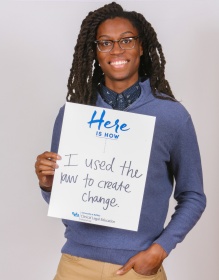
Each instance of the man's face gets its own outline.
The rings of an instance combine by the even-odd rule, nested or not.
[[[105,83],[108,88],[114,89],[116,84],[121,83],[127,88],[135,83],[138,79],[138,70],[140,61],[140,57],[143,53],[141,44],[138,38],[135,43],[135,47],[133,49],[125,50],[120,48],[119,43],[115,41],[113,49],[109,52],[102,52],[97,49],[97,59],[105,75]],[[132,24],[129,20],[122,18],[118,18],[113,19],[109,19],[100,24],[97,31],[97,35],[96,40],[118,40],[122,38],[130,37],[134,37],[139,35],[137,30]]]

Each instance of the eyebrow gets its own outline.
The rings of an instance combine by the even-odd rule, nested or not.
[[[125,31],[127,32],[124,32],[120,34],[121,38],[123,38],[123,36],[124,36],[128,33],[132,33],[130,34],[134,35],[134,33],[130,31]],[[101,37],[105,37],[110,38],[110,36],[108,35],[101,35],[97,38],[100,39]],[[129,37],[128,34],[127,37]]]

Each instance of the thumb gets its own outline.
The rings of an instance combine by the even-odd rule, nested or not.
[[[127,263],[116,272],[117,275],[122,275],[126,273],[130,270],[131,270],[134,265],[134,262],[130,259]]]
[[[46,183],[47,179],[47,177],[45,176],[42,177],[42,182],[45,183]]]

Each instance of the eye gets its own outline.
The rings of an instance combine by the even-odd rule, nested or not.
[[[134,38],[122,38],[120,41],[120,43],[124,45],[128,45],[128,44],[132,43],[133,39]]]
[[[107,47],[112,46],[112,42],[110,41],[99,41],[99,45],[101,45],[103,47]]]

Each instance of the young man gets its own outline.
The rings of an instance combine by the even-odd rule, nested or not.
[[[83,20],[75,49],[73,62],[68,83],[67,101],[148,115],[156,116],[156,122],[139,224],[139,228],[137,232],[65,220],[62,221],[66,227],[65,236],[67,240],[62,249],[62,255],[55,279],[59,280],[78,279],[112,279],[120,277],[122,279],[137,279],[141,278],[162,280],[166,279],[165,273],[162,266],[162,262],[176,245],[183,240],[186,235],[198,221],[205,208],[206,200],[203,190],[200,155],[195,132],[190,115],[182,105],[175,100],[164,74],[165,66],[165,59],[161,47],[154,30],[141,14],[134,12],[125,12],[121,6],[113,2],[91,13]],[[52,186],[54,171],[58,166],[57,161],[62,159],[57,155],[64,111],[62,106],[57,117],[54,127],[51,150],[38,156],[35,166],[44,199],[49,203]],[[175,184],[174,196],[177,202],[177,206],[169,224],[164,228],[165,221],[174,180]]]

